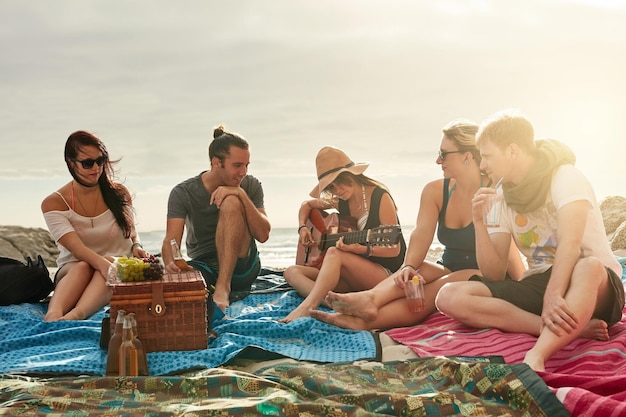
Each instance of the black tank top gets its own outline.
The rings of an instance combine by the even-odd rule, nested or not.
[[[473,222],[461,229],[454,229],[448,228],[445,224],[445,216],[450,194],[449,189],[450,179],[444,179],[442,208],[439,214],[438,223],[437,237],[439,241],[444,247],[441,263],[446,267],[452,271],[467,269],[478,269],[476,257],[475,238],[475,231]]]
[[[380,204],[381,199],[384,193],[388,192],[379,187],[375,187],[372,194],[369,210],[368,218],[365,227],[366,230],[381,226],[379,214]],[[403,236],[401,233],[399,242],[400,246],[400,252],[395,258],[381,257],[377,257],[373,256],[369,258],[371,261],[379,264],[393,272],[400,268],[404,260],[406,249],[406,244]],[[351,216],[348,201],[343,200],[339,200],[338,205],[338,211],[341,216]],[[396,216],[396,221],[399,225],[399,220]]]

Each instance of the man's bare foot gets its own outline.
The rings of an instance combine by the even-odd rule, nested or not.
[[[592,318],[587,324],[581,333],[580,332],[579,338],[596,339],[594,340],[605,341],[609,340],[609,335],[608,326],[606,322],[602,320],[598,319]]]
[[[368,322],[358,317],[351,315],[340,313],[328,313],[323,311],[317,310],[310,311],[310,316],[320,321],[337,326],[343,328],[355,330],[368,330]]]
[[[309,308],[304,306],[301,304],[286,316],[285,318],[278,320],[279,322],[288,323],[295,320],[299,318],[308,317],[310,316],[309,312]]]
[[[535,355],[532,349],[527,352],[523,361],[525,363],[532,369],[536,372],[538,371],[543,372],[545,371],[545,363],[542,357]]]
[[[339,313],[357,317],[365,321],[372,321],[376,319],[378,312],[378,310],[374,303],[373,296],[369,293],[337,293],[330,291],[325,298],[326,304]]]
[[[223,291],[220,291],[216,289],[215,293],[213,295],[213,301],[216,306],[223,312],[227,311],[226,310],[229,306],[229,294]]]

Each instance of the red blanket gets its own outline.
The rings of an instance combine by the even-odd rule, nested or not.
[[[538,372],[539,376],[552,388],[572,416],[596,416],[600,417],[626,416],[626,317],[623,313],[622,320],[610,328],[610,340],[605,342],[585,339],[576,340],[557,353],[546,364],[546,372]],[[465,326],[439,313],[434,313],[419,326],[389,330],[385,333],[398,342],[410,347],[419,357],[436,356],[481,356],[502,355],[507,363],[522,362],[526,351],[530,349],[537,339],[531,335],[506,333],[493,329],[476,329]]]

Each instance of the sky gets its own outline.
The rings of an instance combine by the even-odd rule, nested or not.
[[[315,183],[315,154],[325,144],[340,147],[356,162],[370,162],[367,174],[387,184],[397,202],[401,224],[414,224],[422,186],[442,175],[435,162],[443,126],[453,118],[468,118],[478,122],[503,108],[518,108],[534,123],[537,137],[562,139],[577,153],[577,164],[592,182],[599,199],[613,195],[626,196],[626,142],[623,128],[626,112],[626,1],[584,0],[379,0],[182,1],[56,0],[3,0],[0,4],[3,23],[0,27],[0,138],[3,146],[0,155],[0,224],[46,227],[39,206],[44,197],[71,180],[62,156],[66,138],[75,130],[90,130],[104,141],[112,158],[117,160],[118,177],[133,193],[139,231],[164,230],[168,193],[175,184],[208,168],[208,147],[214,126],[222,124],[248,139],[252,154],[249,172],[263,182],[266,209],[273,227],[297,227],[297,209]]]

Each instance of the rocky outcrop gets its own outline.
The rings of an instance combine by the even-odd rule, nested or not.
[[[619,196],[613,196],[606,198],[600,202],[600,209],[602,214],[607,235],[612,235],[626,219],[626,198]]]
[[[25,262],[27,256],[36,259],[37,255],[41,255],[48,267],[56,267],[56,259],[59,253],[58,249],[48,230],[40,228],[29,228],[18,226],[0,226],[0,256],[16,259]]]
[[[603,217],[605,229],[611,245],[612,250],[616,251],[621,250],[626,250],[626,198],[619,196],[611,196],[613,197],[608,197],[600,202],[600,209]]]

